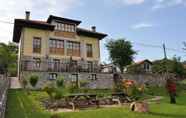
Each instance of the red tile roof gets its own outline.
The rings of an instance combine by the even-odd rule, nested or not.
[[[27,27],[34,28],[38,29],[47,30],[53,31],[55,27],[55,26],[51,24],[51,22],[53,19],[59,21],[66,22],[70,22],[74,23],[78,25],[82,22],[81,21],[65,18],[55,16],[51,15],[50,15],[47,21],[33,20],[19,19],[15,19],[14,26],[13,38],[13,42],[17,42],[18,43],[20,39],[21,33],[22,28]],[[107,34],[96,32],[89,30],[81,28],[77,28],[77,34],[79,35],[83,35],[93,37],[95,37],[99,39],[102,39],[107,36]]]
[[[152,62],[147,59],[143,60],[140,61],[134,63],[136,64],[143,64],[144,62],[148,62],[152,64]]]

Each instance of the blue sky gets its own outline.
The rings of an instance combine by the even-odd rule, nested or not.
[[[142,43],[154,45],[161,45],[165,43],[167,47],[172,48],[179,51],[175,51],[167,50],[167,54],[169,58],[173,57],[174,55],[181,56],[182,60],[186,60],[186,53],[183,53],[183,41],[186,41],[186,0],[55,0],[51,1],[47,0],[15,0],[9,0],[7,1],[1,0],[0,11],[0,20],[4,21],[13,22],[13,18],[24,18],[24,14],[25,10],[31,10],[31,19],[37,19],[46,20],[49,14],[55,15],[82,20],[82,24],[80,26],[85,28],[89,28],[93,25],[97,26],[97,31],[104,32],[110,35],[105,39],[101,41],[101,60],[107,62],[109,61],[108,53],[104,45],[107,40],[111,38],[117,39],[120,38],[125,38],[130,41],[134,42],[134,48],[139,54],[135,56],[135,60],[149,59],[152,60],[159,59],[163,57],[163,50],[160,48],[155,48],[145,47],[137,43]],[[10,24],[0,23],[0,42],[6,42],[11,41],[12,35],[13,25]]]

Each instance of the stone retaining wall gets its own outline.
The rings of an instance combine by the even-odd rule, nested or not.
[[[92,73],[57,73],[58,76],[62,76],[65,80],[65,84],[66,82],[67,84],[71,82],[76,80],[76,76],[78,76],[78,80],[81,81],[87,81],[88,83],[87,87],[91,88],[95,88],[102,89],[112,88],[113,84],[112,77],[113,79],[113,75],[112,74]],[[36,86],[37,89],[41,88],[47,84],[47,82],[52,82],[56,80],[50,80],[48,79],[49,73],[45,72],[28,72],[24,71],[26,72],[22,73],[21,78],[30,79],[28,78],[32,75],[36,75],[39,76],[40,80],[38,82]],[[31,87],[30,84],[29,87]]]
[[[86,87],[91,88],[103,89],[112,88],[113,86],[113,74],[103,73],[57,73],[58,76],[62,76],[65,80],[65,84],[66,82],[67,84],[71,82],[76,81],[76,77],[78,77],[78,79],[80,82],[83,81],[87,81],[87,83],[88,83]],[[138,83],[145,84],[154,85],[163,86],[165,83],[165,76],[161,75],[149,74],[139,74],[135,75],[127,74],[123,74],[121,75],[122,79],[131,79],[137,81]],[[49,73],[45,72],[26,72],[26,71],[22,74],[22,78],[30,79],[29,78],[29,76],[34,75],[38,75],[40,79],[36,87],[37,88],[42,88],[46,83],[50,81],[54,81],[55,83],[55,80],[50,80],[48,79]]]
[[[122,77],[124,79],[131,79],[137,81],[138,83],[145,84],[154,85],[161,86],[165,85],[166,81],[166,76],[165,75],[153,74],[123,74]]]

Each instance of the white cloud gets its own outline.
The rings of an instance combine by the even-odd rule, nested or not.
[[[0,5],[0,20],[11,22],[13,22],[15,18],[24,18],[24,12],[27,10],[31,11],[31,18],[36,19],[42,19],[46,20],[46,19],[50,13],[51,14],[63,16],[63,14],[67,13],[69,10],[80,5],[82,5],[82,1],[81,3],[80,0],[0,0],[1,4]],[[12,37],[13,25],[9,24],[0,23],[0,42],[7,42],[12,40]]]
[[[140,24],[136,24],[131,27],[131,28],[135,30],[139,29],[143,29],[150,28],[154,27],[154,25],[149,23],[138,23]]]
[[[141,4],[145,2],[145,0],[118,0],[120,1],[124,4],[129,5],[134,5]]]
[[[141,4],[145,2],[145,0],[104,0],[105,3],[107,3],[119,5],[137,5]]]
[[[155,10],[163,8],[175,6],[180,5],[185,6],[186,4],[186,0],[156,0],[155,3],[155,4],[152,8],[152,10]]]

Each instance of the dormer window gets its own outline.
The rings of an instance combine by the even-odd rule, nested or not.
[[[57,23],[55,23],[55,30],[57,30],[65,32],[75,32],[75,25],[71,24]]]

